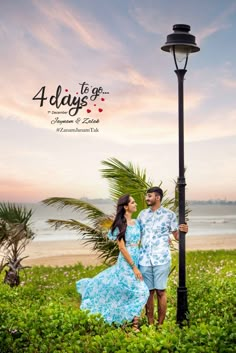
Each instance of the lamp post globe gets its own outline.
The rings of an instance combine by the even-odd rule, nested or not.
[[[173,33],[168,35],[166,42],[161,48],[164,52],[170,52],[173,56],[176,69],[175,71],[178,81],[178,131],[179,139],[178,137],[179,153],[179,174],[177,183],[178,187],[179,207],[179,224],[185,223],[185,185],[186,187],[184,164],[184,94],[183,87],[184,77],[187,71],[186,70],[189,54],[197,52],[201,49],[196,45],[195,36],[189,33],[191,29],[189,25],[183,24],[175,24],[173,27]],[[188,322],[188,303],[187,298],[186,275],[185,250],[185,233],[179,230],[179,281],[177,291],[177,316],[176,314],[177,323],[181,326]]]

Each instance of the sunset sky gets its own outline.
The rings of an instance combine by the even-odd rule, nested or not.
[[[188,23],[201,51],[190,56],[185,81],[185,159],[187,188],[186,197],[190,200],[224,199],[236,201],[236,48],[235,44],[236,30],[236,0],[184,0],[180,1],[134,0],[0,0],[0,34],[1,50],[0,61],[1,73],[0,118],[1,122],[0,137],[0,201],[35,202],[53,196],[109,198],[108,182],[100,177],[101,161],[114,156],[125,163],[129,161],[147,171],[147,175],[157,184],[161,181],[171,197],[174,189],[174,180],[178,175],[178,145],[177,80],[172,56],[160,49],[175,23]],[[50,103],[50,97],[55,96],[58,85],[63,88],[58,101],[70,94],[72,100],[81,99],[87,94],[80,92],[84,81],[88,90],[86,105],[74,116],[69,115],[69,105],[58,108]],[[45,86],[45,100],[41,106],[40,101],[31,99]],[[94,101],[90,98],[99,86],[102,91]],[[61,120],[71,120],[71,123],[53,123],[57,117]],[[100,123],[82,123],[86,117]],[[77,131],[62,131],[62,129],[73,129]],[[90,129],[89,133],[77,130]]]

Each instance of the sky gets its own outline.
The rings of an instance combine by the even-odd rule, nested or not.
[[[114,157],[125,163],[130,162],[142,169],[146,169],[147,175],[156,185],[162,181],[162,186],[172,197],[174,190],[174,181],[178,176],[178,86],[173,57],[160,49],[175,24],[182,23],[190,25],[200,51],[190,55],[184,85],[185,162],[186,172],[186,199],[191,200],[202,200],[217,199],[236,200],[236,98],[236,49],[235,45],[236,25],[236,0],[182,0],[178,1],[140,0],[0,0],[0,43],[1,47],[0,64],[0,124],[0,201],[21,202],[37,202],[48,197],[57,196],[70,197],[109,198],[109,184],[101,175],[102,161]]]

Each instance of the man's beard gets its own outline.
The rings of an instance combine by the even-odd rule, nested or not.
[[[151,201],[146,201],[147,206],[153,206],[155,203]]]

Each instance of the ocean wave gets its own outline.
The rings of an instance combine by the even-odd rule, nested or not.
[[[190,223],[211,223],[216,224],[229,223],[229,221],[225,219],[204,219],[200,218],[196,220],[191,219],[189,222]]]

